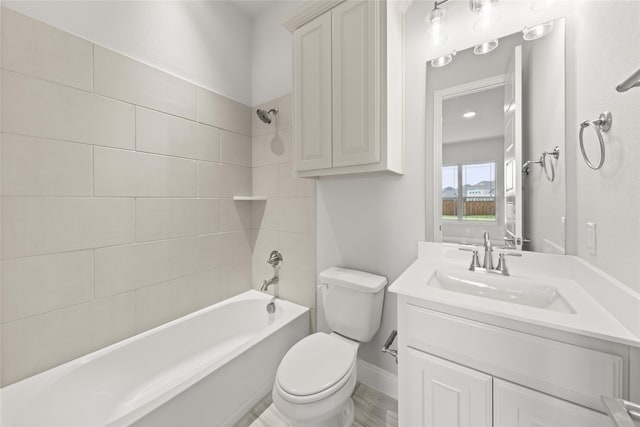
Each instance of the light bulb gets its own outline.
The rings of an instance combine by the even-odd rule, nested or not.
[[[486,54],[494,50],[498,47],[499,43],[499,42],[496,38],[492,40],[486,41],[475,46],[473,52],[477,55],[481,55]]]
[[[529,27],[525,27],[522,32],[523,32],[523,39],[527,41],[536,40],[541,38],[545,36],[550,33],[553,29],[554,24],[552,20],[548,22],[544,23],[535,26]]]
[[[434,46],[439,46],[445,43],[448,39],[446,28],[446,11],[442,9],[436,8],[428,15],[427,19],[430,25],[430,29],[431,41]]]
[[[479,15],[475,22],[473,27],[475,31],[483,31],[488,29],[497,23],[500,18],[499,9],[497,5],[497,0],[470,0],[470,6],[471,10]]]

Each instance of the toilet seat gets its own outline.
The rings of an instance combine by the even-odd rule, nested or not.
[[[355,369],[356,364],[357,344],[323,333],[317,333],[308,336],[293,346],[284,357],[278,369],[276,376],[276,387],[283,398],[293,403],[308,403],[317,401],[331,395],[342,388],[350,379]]]

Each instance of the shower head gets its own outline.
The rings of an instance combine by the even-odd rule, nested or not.
[[[268,111],[263,109],[258,109],[256,112],[258,116],[264,123],[269,124],[272,122],[271,113],[275,114],[274,115],[278,113],[278,108],[273,108]]]

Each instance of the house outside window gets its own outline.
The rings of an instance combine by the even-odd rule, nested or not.
[[[443,166],[442,171],[442,220],[447,221],[471,221],[496,222],[496,179],[495,175],[496,167],[495,162],[480,163],[451,165]]]

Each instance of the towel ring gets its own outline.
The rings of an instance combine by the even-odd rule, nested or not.
[[[560,152],[559,146],[556,146],[552,152],[547,151],[543,152],[541,157],[542,163],[542,167],[544,171],[545,175],[549,182],[553,182],[555,179],[555,169],[553,164],[551,160],[547,158],[547,156],[552,157],[557,160],[559,158]]]
[[[600,169],[603,166],[605,158],[605,147],[602,132],[607,132],[610,130],[612,123],[612,114],[609,112],[602,112],[597,120],[591,121],[588,120],[581,123],[580,126],[579,139],[581,152],[584,159],[587,164],[591,169],[596,170]],[[598,138],[600,147],[600,162],[596,165],[589,159],[584,148],[583,135],[584,129],[591,126],[594,130]]]

